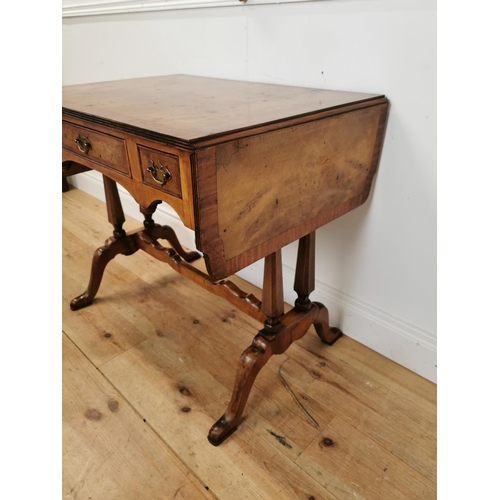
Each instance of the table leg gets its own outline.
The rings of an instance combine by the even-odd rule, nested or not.
[[[314,289],[314,276],[315,262],[314,241],[315,235],[312,233],[300,239],[294,288],[298,295],[294,309],[283,315],[284,308],[281,263],[281,250],[266,257],[263,292],[262,311],[267,317],[263,328],[254,339],[251,346],[246,349],[241,356],[238,365],[232,397],[227,409],[220,419],[210,429],[208,437],[209,442],[216,446],[220,444],[233,433],[241,422],[244,409],[254,382],[259,372],[273,354],[283,354],[293,342],[303,337],[311,325],[314,325],[316,332],[322,341],[330,345],[343,335],[339,328],[330,328],[327,308],[318,302],[310,302],[309,295]]]
[[[107,265],[115,256],[120,254],[127,255],[133,254],[138,249],[134,244],[134,240],[126,236],[119,238],[111,237],[104,243],[106,244],[96,250],[93,257],[90,277],[88,286],[85,292],[71,301],[70,306],[71,310],[77,310],[92,304],[97,293],[103,276],[104,271]]]
[[[125,222],[125,218],[119,195],[116,183],[115,181],[103,175],[103,179],[105,194],[108,217],[108,221],[112,224],[114,229],[113,234],[114,238],[120,238],[125,236],[125,232],[122,228],[123,223]]]
[[[258,373],[274,352],[273,338],[284,330],[280,320],[284,310],[281,249],[265,258],[262,311],[266,316],[264,327],[254,339],[252,345],[245,350],[241,356],[239,361],[232,398],[225,413],[211,428],[208,437],[209,442],[216,446],[223,442],[226,438],[234,432],[239,424],[251,389]]]
[[[299,239],[296,270],[294,285],[294,289],[298,296],[295,302],[295,309],[301,311],[308,311],[313,304],[308,297],[315,290],[315,231]],[[322,342],[331,345],[343,334],[338,328],[330,328],[328,309],[322,304],[316,301],[319,311],[317,320],[314,324],[315,329]]]
[[[299,239],[294,287],[294,291],[299,295],[295,302],[295,307],[297,310],[306,311],[310,309],[311,303],[309,296],[315,289],[315,231]]]
[[[108,218],[114,229],[113,236],[106,241],[104,246],[98,248],[94,254],[93,258],[89,283],[85,292],[71,301],[70,306],[73,311],[91,305],[97,293],[107,264],[118,254],[131,255],[141,248],[144,237],[154,242],[160,239],[167,239],[178,255],[187,262],[192,262],[202,256],[196,251],[186,252],[181,246],[173,229],[168,226],[162,226],[155,223],[152,217],[160,201],[156,201],[147,207],[141,206],[140,210],[144,217],[144,228],[127,234],[122,227],[125,219],[119,195],[115,181],[103,175]]]
[[[267,319],[264,324],[268,332],[274,332],[279,330],[280,324],[280,318],[284,312],[284,297],[283,292],[282,263],[281,250],[278,251],[266,257],[265,262],[263,286],[262,312],[266,315]]]
[[[69,189],[69,185],[66,177],[79,173],[91,170],[90,168],[84,166],[71,161],[64,161],[62,164],[62,192],[67,192]]]
[[[130,255],[134,253],[138,248],[132,239],[127,237],[125,232],[122,228],[125,219],[119,195],[115,181],[103,176],[108,218],[109,222],[113,225],[113,236],[106,241],[104,245],[96,250],[93,257],[90,277],[88,286],[85,292],[71,301],[70,306],[72,310],[76,310],[92,304],[101,282],[106,265],[118,254]]]

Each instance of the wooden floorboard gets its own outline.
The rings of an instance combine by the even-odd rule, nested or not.
[[[108,498],[128,500],[170,498],[190,500],[194,499],[213,498],[169,448],[150,428],[130,405],[71,341],[63,333],[63,451],[63,499],[91,499]]]
[[[97,298],[91,306],[73,313],[68,306],[70,299],[83,292],[87,283],[93,251],[111,234],[104,204],[77,189],[63,193],[63,329],[71,359],[78,359],[79,370],[64,371],[63,400],[79,400],[79,406],[64,405],[64,438],[80,445],[85,452],[65,452],[63,457],[64,479],[63,489],[67,498],[117,499],[126,498],[193,498],[207,492],[219,499],[238,499],[431,499],[436,497],[436,386],[345,336],[332,347],[320,343],[313,329],[283,355],[272,357],[256,379],[240,428],[220,447],[211,447],[206,438],[210,426],[223,412],[231,396],[237,360],[261,326],[221,298],[212,295],[145,253],[117,257],[108,266]],[[147,431],[148,446],[127,447],[126,464],[140,463],[141,475],[127,474],[127,467],[120,466],[107,482],[96,471],[104,456],[110,464],[120,461],[125,435],[141,436]],[[89,434],[90,426],[100,424],[85,417],[85,412],[95,407],[110,420],[117,416],[106,413],[106,399],[112,393],[129,415],[120,425],[100,425],[98,434]],[[147,463],[160,472],[145,484],[149,496],[126,496],[144,486],[149,469],[142,462],[147,454]],[[179,486],[170,488],[163,484],[167,467],[179,467]],[[235,277],[236,283],[259,297],[261,291]],[[124,228],[133,229],[140,223],[128,219]],[[84,497],[82,483],[90,494]]]

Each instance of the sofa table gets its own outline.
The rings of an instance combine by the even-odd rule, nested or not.
[[[226,411],[209,431],[208,440],[217,446],[237,429],[255,377],[273,354],[281,354],[313,325],[321,341],[331,345],[343,334],[340,330],[329,326],[328,311],[322,304],[310,301],[309,296],[314,289],[315,230],[360,205],[367,199],[380,158],[388,110],[388,100],[382,95],[303,88],[180,75],[171,75],[63,87],[62,131],[63,173],[93,169],[103,174],[108,216],[113,228],[112,236],[94,253],[88,289],[70,303],[73,310],[90,305],[96,295],[107,263],[118,254],[130,255],[141,249],[213,293],[225,298],[241,310],[262,322],[263,326],[239,360],[232,398]],[[187,227],[195,231],[197,251],[184,251],[171,227],[156,224],[152,217],[160,202],[169,204]],[[281,248],[296,240],[299,244],[294,289],[297,294],[294,308],[285,314],[282,281]],[[225,278],[265,257],[264,281],[262,302]],[[144,227],[127,234],[123,229],[124,218],[116,183],[128,190],[139,206],[144,218]],[[208,274],[203,273],[189,263],[203,256]],[[170,246],[163,246],[159,240],[166,240]]]

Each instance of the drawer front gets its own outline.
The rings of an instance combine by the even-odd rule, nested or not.
[[[181,177],[180,176],[179,157],[175,155],[140,145],[138,145],[138,150],[143,184],[156,188],[178,198],[182,199]]]
[[[125,140],[117,137],[99,132],[67,122],[63,121],[62,128],[62,147],[82,157],[108,167],[109,168],[122,173],[130,177],[130,170],[127,155]]]

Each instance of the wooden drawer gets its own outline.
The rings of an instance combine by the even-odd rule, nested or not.
[[[77,125],[63,121],[62,126],[62,147],[88,160],[98,163],[116,171],[120,172],[130,177],[130,171],[125,140],[119,137],[99,132]]]
[[[182,199],[181,177],[178,156],[138,144],[138,150],[142,179],[143,184],[153,187],[178,198]]]

